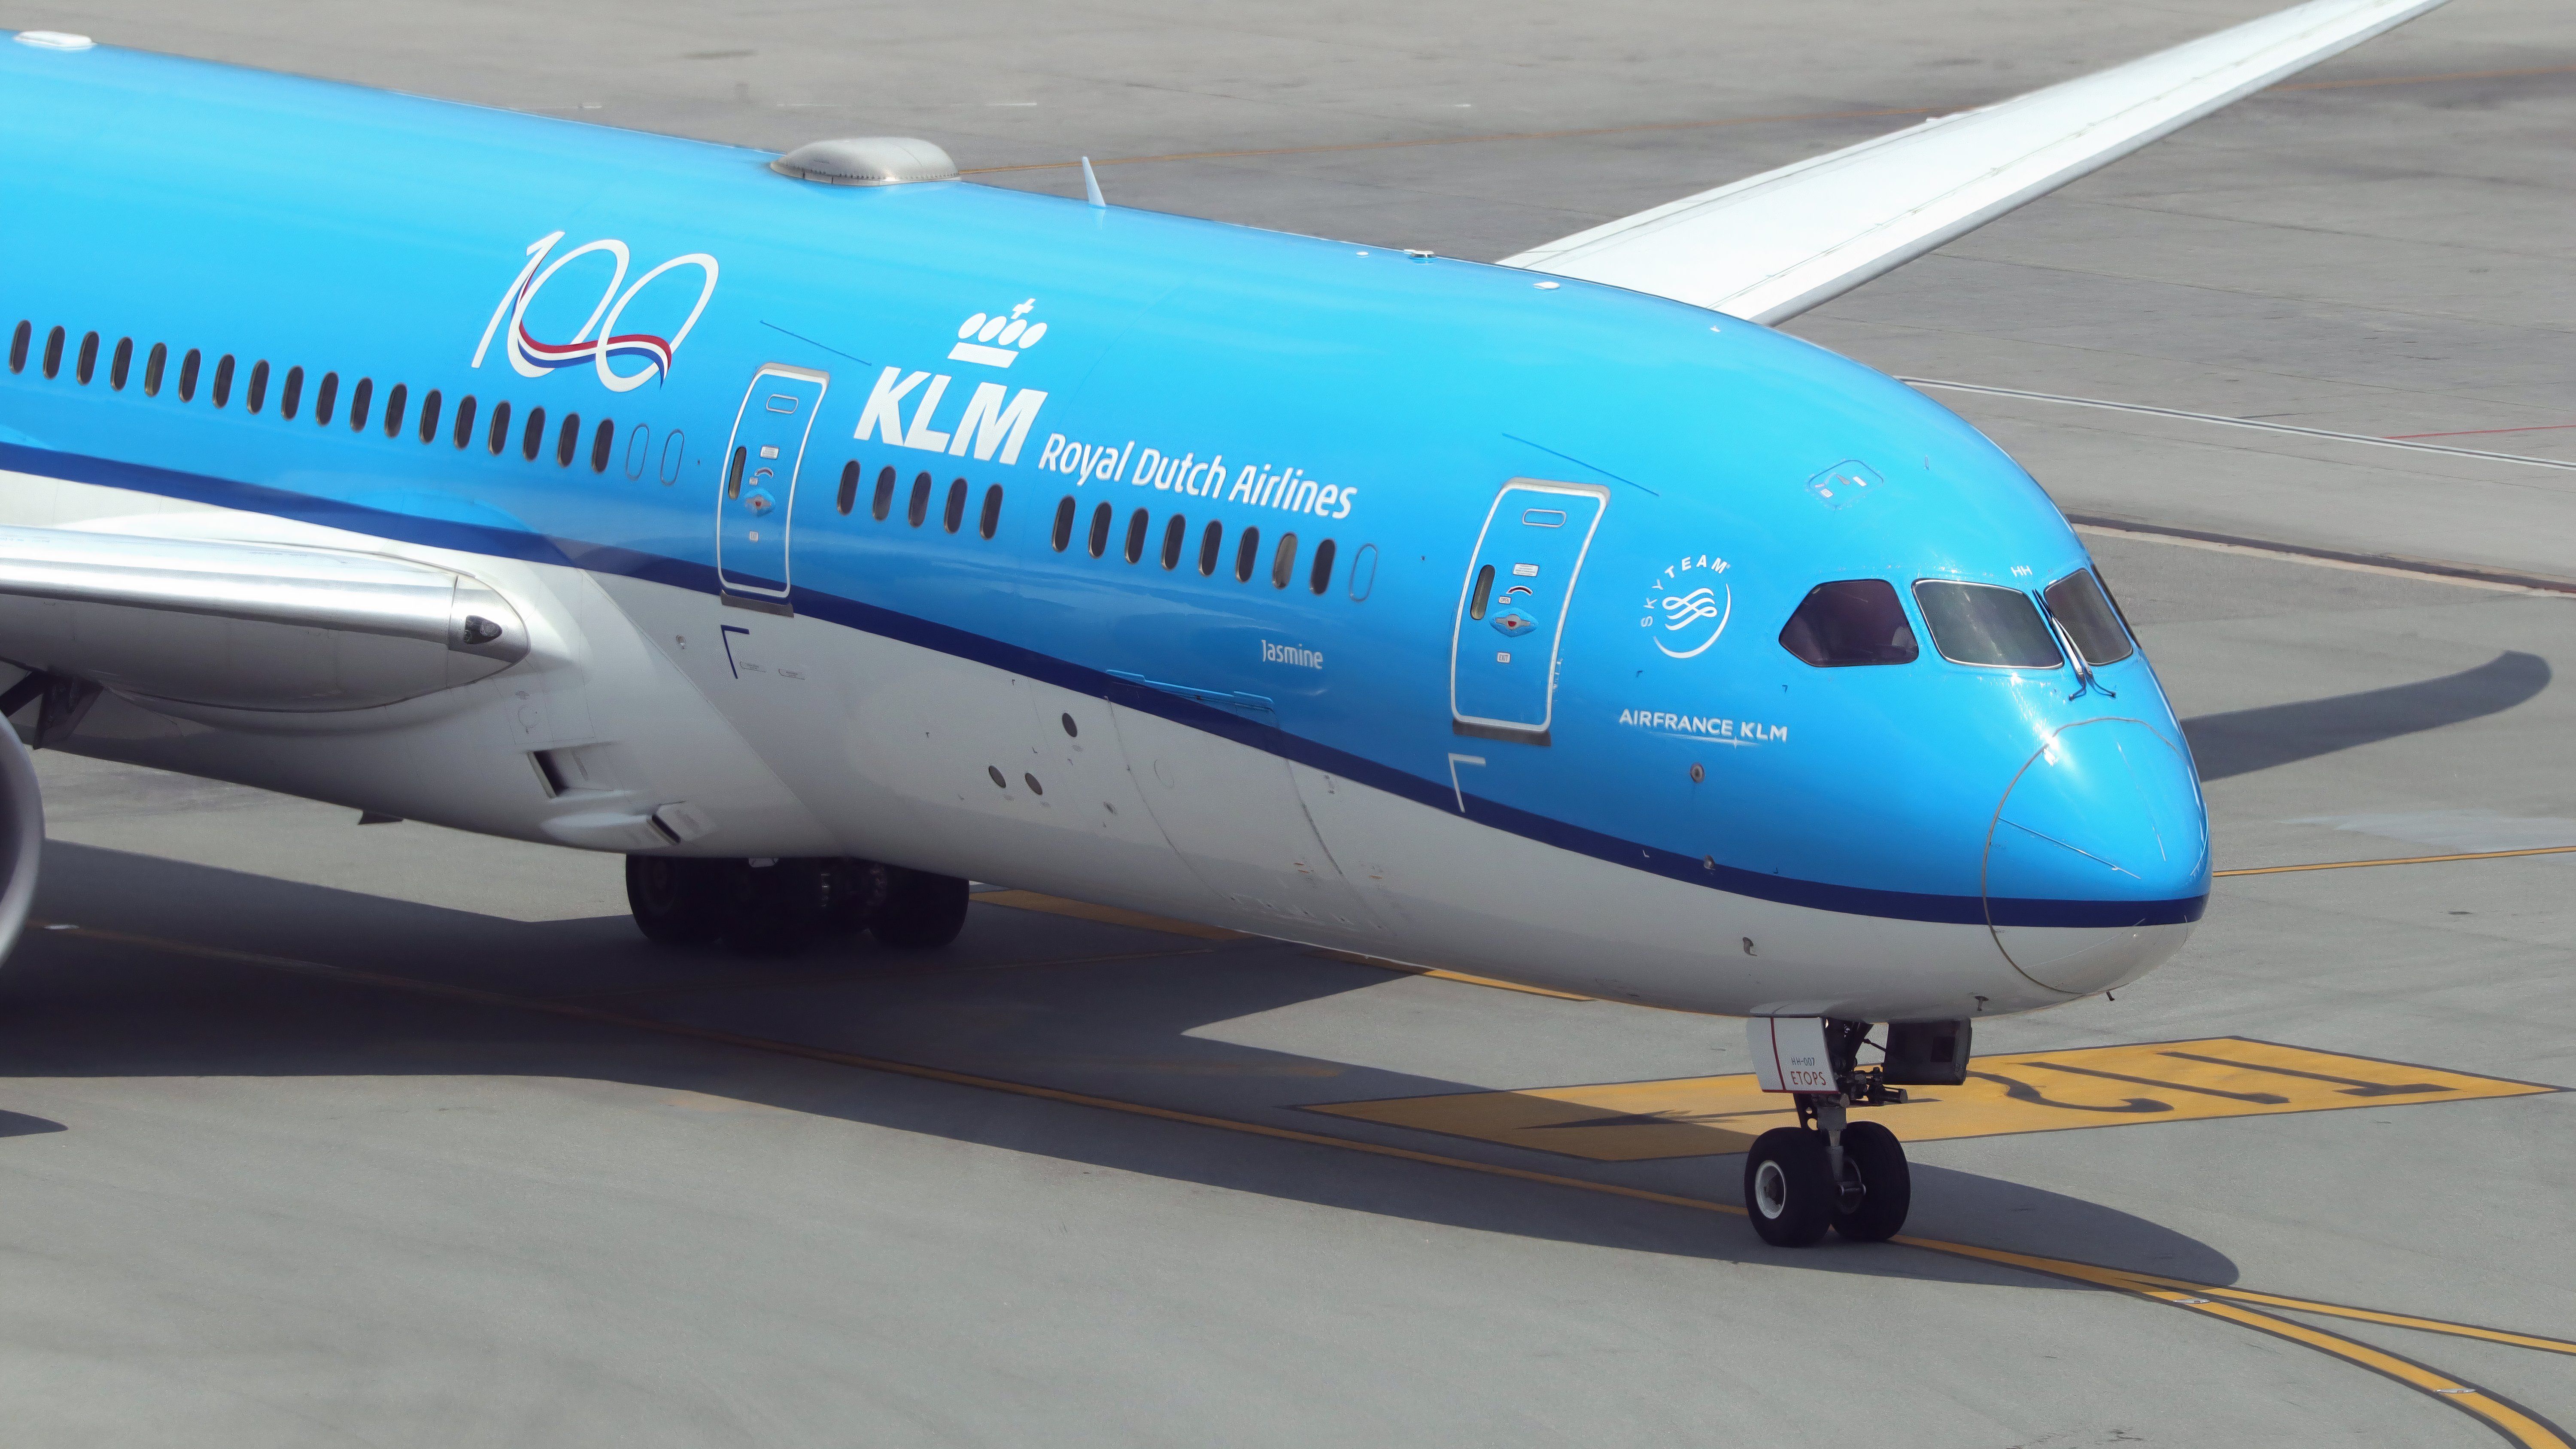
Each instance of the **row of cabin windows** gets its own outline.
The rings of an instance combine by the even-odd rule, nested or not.
[[[1189,524],[1184,514],[1169,514],[1161,531],[1157,555],[1160,566],[1167,571],[1177,570],[1189,548]],[[1271,551],[1268,573],[1274,588],[1286,589],[1297,574],[1299,543],[1295,532],[1280,534]],[[1120,553],[1129,564],[1142,562],[1153,534],[1151,509],[1137,508],[1128,516]],[[1261,532],[1257,526],[1246,526],[1236,536],[1232,572],[1238,582],[1250,582],[1261,565]],[[1224,557],[1224,524],[1211,520],[1204,525],[1197,540],[1195,563],[1200,575],[1214,577]],[[1085,537],[1086,551],[1095,559],[1107,554],[1116,520],[1114,506],[1104,500],[1093,509]],[[1337,544],[1330,538],[1316,544],[1307,571],[1307,585],[1315,595],[1326,593],[1333,578]],[[1079,509],[1075,498],[1068,494],[1057,505],[1050,542],[1057,552],[1070,548]]]
[[[972,487],[964,477],[952,479],[945,491],[940,517],[942,527],[951,535],[963,530]],[[918,529],[926,522],[937,485],[933,475],[925,471],[914,476],[906,500],[905,521]],[[900,474],[894,466],[884,466],[876,475],[869,509],[872,519],[882,522],[890,517],[900,482]],[[865,469],[856,459],[846,461],[840,476],[835,502],[838,513],[848,516],[856,510]],[[1003,500],[1003,486],[994,483],[984,490],[976,517],[976,531],[981,538],[991,540],[998,531]],[[728,479],[729,495],[737,490],[745,461],[743,449],[737,448]]]
[[[401,434],[410,405],[407,386],[397,383],[385,393],[381,414],[376,414],[374,380],[362,377],[348,390],[346,418],[351,431],[364,431],[374,414],[388,438]],[[551,450],[558,465],[569,467],[583,451],[583,425],[578,413],[565,414],[551,433]],[[516,438],[521,455],[532,462],[548,449],[550,437],[545,408],[534,407],[527,412]],[[340,409],[341,380],[337,372],[325,372],[312,390],[312,412],[317,425],[329,426]],[[305,403],[306,372],[301,366],[288,368],[276,387],[279,416],[292,421]],[[494,402],[481,435],[490,454],[501,455],[513,441],[511,404]],[[257,415],[267,406],[272,376],[271,364],[262,359],[251,364],[241,390],[246,411]],[[586,452],[593,472],[606,473],[616,443],[614,420],[601,419],[591,431]],[[202,351],[190,348],[178,362],[175,391],[181,402],[194,402],[205,369]],[[159,396],[168,377],[169,348],[154,342],[142,364],[141,391],[147,396]],[[466,449],[476,438],[477,400],[469,394],[457,400],[449,431],[455,448]],[[237,373],[236,357],[226,353],[213,364],[209,398],[219,410],[231,404]],[[426,445],[441,436],[442,395],[434,388],[421,396],[416,423],[419,440]],[[77,382],[87,386],[95,377],[102,338],[94,331],[82,336],[72,365]],[[130,383],[135,343],[123,337],[114,345],[107,368],[110,388],[121,391]],[[69,337],[58,325],[46,334],[40,360],[42,375],[50,380],[60,374]],[[21,319],[10,338],[9,365],[12,374],[24,372],[34,343],[33,323]],[[662,454],[662,482],[674,483],[685,445],[679,432],[669,434]],[[640,478],[646,461],[648,430],[638,424],[629,443],[626,472]]]

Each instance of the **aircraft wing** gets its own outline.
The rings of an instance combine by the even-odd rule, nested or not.
[[[478,580],[431,565],[388,557],[313,548],[56,529],[0,527],[0,659],[34,672],[0,697],[0,714],[25,706],[46,676],[91,682],[134,696],[236,709],[318,711],[364,708],[451,688],[506,668],[530,650],[525,624],[506,599]]]
[[[1797,315],[2278,80],[2433,9],[2445,0],[2315,0],[2120,66],[1984,107],[1943,117],[1601,225],[1503,260],[1502,264],[1655,294],[1769,325]]]

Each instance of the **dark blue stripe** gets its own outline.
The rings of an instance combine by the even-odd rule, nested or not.
[[[2208,895],[2157,901],[2013,899],[1883,890],[1813,881],[1742,869],[1634,842],[1478,796],[1466,795],[1468,819],[1547,845],[1639,871],[1740,896],[1840,913],[1942,924],[2118,928],[2197,921],[2205,910]],[[720,593],[716,569],[708,565],[610,545],[555,538],[491,525],[428,518],[166,469],[0,443],[0,468],[284,517],[408,543],[631,577],[708,594]],[[1172,693],[986,636],[840,596],[800,587],[791,596],[799,613],[1120,704],[1443,811],[1456,810],[1458,797],[1451,786]]]

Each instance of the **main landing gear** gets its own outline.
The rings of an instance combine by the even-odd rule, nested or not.
[[[966,880],[853,859],[835,858],[698,859],[632,854],[626,861],[627,892],[634,921],[646,937],[660,944],[705,945],[720,942],[748,954],[789,954],[825,937],[871,931],[887,946],[905,949],[933,949],[953,942],[964,924],[970,886]]]
[[[1969,1022],[1891,1023],[1885,1064],[1863,1068],[1856,1057],[1870,1027],[1866,1022],[1828,1020],[1822,1023],[1825,1052],[1836,1091],[1794,1093],[1800,1126],[1776,1128],[1756,1139],[1744,1163],[1743,1200],[1757,1235],[1773,1246],[1802,1247],[1817,1243],[1829,1229],[1854,1242],[1883,1242],[1901,1231],[1911,1206],[1910,1172],[1902,1146],[1893,1133],[1874,1121],[1849,1122],[1849,1107],[1902,1104],[1907,1098],[1898,1085],[1956,1085],[1963,1082],[1969,1055]]]

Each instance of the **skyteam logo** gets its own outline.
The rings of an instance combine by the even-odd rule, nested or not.
[[[700,252],[665,260],[628,284],[630,254],[625,242],[611,239],[594,240],[547,260],[565,233],[557,230],[527,247],[528,260],[503,295],[483,333],[471,365],[480,368],[497,332],[512,368],[524,377],[537,378],[555,370],[589,364],[607,388],[622,393],[669,374],[677,351],[711,300],[720,271],[715,257]],[[547,341],[532,330],[528,315],[547,285],[568,265],[595,252],[605,257],[610,273],[586,319],[565,341]],[[680,268],[696,268],[700,285],[693,305],[668,336],[642,330],[621,331],[628,307],[659,278]],[[677,314],[677,298],[685,296],[685,280],[658,293],[645,315]]]
[[[1005,312],[975,313],[963,322],[957,332],[958,341],[948,354],[949,359],[1002,368],[1011,367],[1020,353],[1040,343],[1048,330],[1046,322],[1029,323],[1026,315],[1038,305],[1032,297]]]
[[[1731,588],[1721,576],[1731,567],[1721,556],[1686,556],[1657,575],[1645,600],[1641,627],[1652,630],[1656,647],[1669,658],[1682,659],[1698,656],[1714,644],[1731,617]]]

